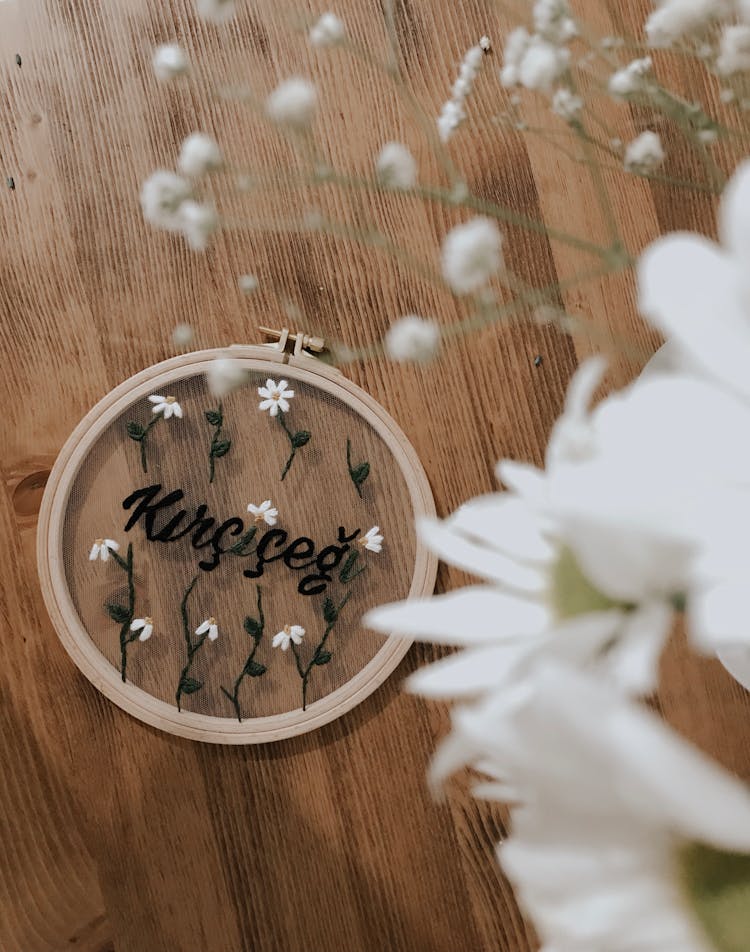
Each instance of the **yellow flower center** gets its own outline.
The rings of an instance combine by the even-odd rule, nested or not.
[[[213,626],[216,624],[216,620],[212,615],[208,620],[209,626]]]
[[[97,538],[95,541],[95,545],[100,546],[102,546],[104,543],[104,539],[100,538]]]
[[[166,396],[165,401],[166,399],[166,403],[171,404],[175,403],[177,399],[173,396]]]
[[[271,396],[273,400],[277,401],[281,398],[281,394],[279,390],[273,390]]]
[[[261,511],[254,516],[254,520],[256,524],[257,524],[261,523],[265,521],[264,515]]]
[[[148,625],[152,625],[153,623],[152,618],[148,616],[147,615],[144,619],[145,624]]]
[[[288,637],[291,633],[291,626],[287,624],[286,626],[285,624],[283,631]]]

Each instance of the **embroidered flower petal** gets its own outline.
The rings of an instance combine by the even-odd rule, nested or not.
[[[488,586],[475,586],[428,598],[410,600],[381,606],[367,613],[363,620],[365,625],[379,631],[449,645],[478,645],[502,642],[507,639],[522,638],[541,634],[551,623],[551,613],[544,603],[505,593]]]
[[[271,409],[275,406],[275,401],[269,398],[263,400],[259,405],[259,410],[263,411]]]
[[[162,395],[152,395],[148,397],[149,401],[156,404],[161,403],[166,403],[166,397]]]
[[[209,631],[210,623],[208,620],[206,620],[198,626],[195,630],[195,635],[201,635]]]
[[[138,631],[142,629],[147,625],[145,619],[137,618],[132,621],[130,625],[130,631]]]
[[[280,648],[285,651],[288,649],[290,641],[290,635],[283,631],[281,631],[275,635],[272,641],[272,648],[282,647]]]
[[[139,641],[144,642],[150,638],[152,634],[153,630],[153,625],[149,623],[145,624],[140,632]]]
[[[179,418],[183,418],[183,411],[181,405],[175,401],[172,405],[174,415]]]
[[[99,555],[101,560],[105,562],[109,560],[110,555],[108,547],[105,545],[101,545],[99,548]]]
[[[257,389],[258,395],[268,400],[272,399],[271,398],[271,394],[270,390],[266,387],[258,387]]]
[[[278,415],[279,409],[278,401],[273,400],[275,401],[271,401],[271,406],[269,412],[270,416],[274,417]]]
[[[215,624],[211,624],[208,629],[208,636],[209,640],[213,642],[213,641],[217,640],[218,636],[218,626]]]
[[[283,412],[288,412],[290,406],[288,402],[282,397],[280,397],[277,402],[279,409]]]
[[[290,629],[290,637],[293,642],[298,645],[302,643],[303,638],[305,634],[305,630],[302,626],[294,625]]]
[[[109,539],[105,539],[104,542],[107,548],[116,552],[119,551],[120,545],[115,540]]]
[[[174,413],[176,404],[165,403],[162,408],[163,416],[165,420],[170,418]]]
[[[89,556],[89,560],[95,560],[98,558],[100,546],[96,543],[94,543],[90,551]]]

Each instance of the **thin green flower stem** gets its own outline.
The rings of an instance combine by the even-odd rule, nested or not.
[[[399,63],[399,48],[395,17],[394,0],[384,0],[383,5],[383,10],[389,44],[389,56],[390,60],[389,69],[394,75],[400,78],[401,74]]]
[[[133,547],[131,542],[128,546],[125,560],[114,549],[107,548],[111,555],[118,566],[126,572],[128,588],[128,616],[122,624],[119,637],[121,660],[121,680],[126,683],[127,657],[127,646],[139,637],[139,632],[131,633],[130,628],[135,612],[135,588],[133,566]]]
[[[296,454],[297,449],[294,443],[293,434],[288,427],[284,419],[283,411],[280,410],[277,417],[290,442],[291,452],[281,473],[281,481],[284,480],[292,464]]]
[[[263,635],[265,626],[265,619],[262,606],[262,600],[261,587],[256,585],[258,619],[261,631],[257,639],[253,638],[254,644],[252,650],[246,659],[242,670],[234,683],[232,693],[221,685],[221,690],[233,705],[238,722],[242,723],[241,708],[238,697],[239,688],[247,674],[247,669],[251,662],[253,661]]]
[[[721,195],[722,189],[713,184],[708,183],[694,182],[656,173],[637,173],[633,172],[627,174],[634,175],[645,180],[667,185],[678,188],[714,195]],[[623,171],[622,165],[606,164],[602,164],[601,168],[617,171]]]
[[[191,636],[189,621],[187,613],[187,601],[198,579],[197,574],[191,582],[186,591],[181,602],[180,608],[184,638],[187,650],[187,661],[181,672],[177,691],[175,697],[178,710],[181,711],[181,698],[183,691],[183,684],[191,668],[195,654],[200,650],[207,637],[207,632],[198,637],[197,641],[193,642]]]
[[[143,472],[147,472],[146,443],[146,437],[155,424],[163,417],[163,413],[155,414],[144,429],[143,435],[140,440],[140,455]]]
[[[336,609],[336,615],[334,619],[328,623],[321,640],[316,647],[309,662],[306,667],[302,663],[298,648],[292,641],[291,646],[295,659],[297,670],[302,680],[302,709],[306,711],[307,697],[307,687],[310,675],[316,663],[316,660],[324,649],[327,641],[340,616],[341,611],[351,596],[351,592],[348,592]]]

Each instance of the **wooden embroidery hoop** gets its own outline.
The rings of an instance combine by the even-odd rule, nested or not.
[[[181,711],[131,683],[123,683],[118,670],[105,658],[82,624],[69,591],[63,560],[63,526],[71,487],[90,449],[105,429],[135,401],[164,390],[167,383],[205,372],[214,358],[228,355],[226,349],[200,351],[172,358],[144,370],[113,389],[84,417],[66,442],[52,470],[41,505],[37,541],[37,559],[42,592],[50,618],[68,654],[85,677],[110,700],[141,721],[172,734],[204,742],[230,744],[252,744],[278,740],[311,731],[341,716],[365,699],[393,672],[411,645],[411,640],[389,636],[369,662],[350,680],[306,708],[241,721],[186,711]],[[415,452],[394,420],[366,393],[339,372],[306,353],[304,348],[322,349],[322,340],[284,331],[267,333],[279,338],[277,345],[234,345],[230,355],[244,360],[248,369],[273,374],[275,366],[293,368],[293,380],[305,382],[339,399],[371,426],[389,450],[407,485],[414,517],[435,515],[434,500],[423,468]],[[421,597],[432,593],[437,571],[437,559],[418,540],[409,598]],[[294,353],[286,353],[287,345],[294,343]]]

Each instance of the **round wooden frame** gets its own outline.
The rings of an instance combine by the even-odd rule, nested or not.
[[[108,393],[81,421],[62,448],[46,486],[40,512],[37,540],[37,558],[42,594],[53,625],[72,660],[89,681],[110,700],[141,721],[172,734],[209,743],[252,744],[278,740],[311,731],[341,716],[366,698],[393,672],[413,642],[390,635],[373,658],[350,680],[306,709],[238,722],[234,720],[178,710],[132,684],[122,682],[119,673],[100,652],[81,623],[70,596],[64,572],[62,552],[62,527],[71,486],[87,453],[107,426],[134,401],[163,389],[166,383],[205,371],[213,358],[227,355],[227,350],[205,350],[169,359],[138,373]],[[435,514],[434,500],[421,462],[397,424],[369,395],[336,370],[309,356],[289,357],[272,347],[232,346],[232,356],[245,360],[249,369],[268,373],[270,364],[282,365],[286,376],[316,386],[343,401],[372,426],[390,450],[406,481],[415,517]],[[409,599],[433,592],[438,560],[418,541]]]

